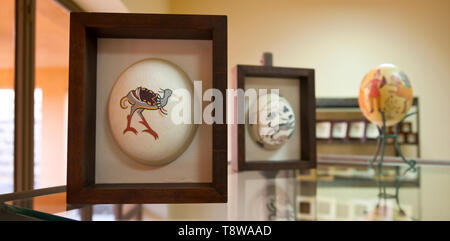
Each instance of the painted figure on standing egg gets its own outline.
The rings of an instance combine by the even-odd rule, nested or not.
[[[385,83],[386,85],[386,80],[384,75],[380,81],[381,73],[381,69],[377,69],[374,75],[374,78],[367,83],[364,87],[369,89],[369,103],[370,109],[369,113],[373,113],[374,111],[374,107],[375,103],[373,102],[376,102],[378,111],[379,110],[381,110],[381,95],[379,89],[384,87]]]
[[[389,85],[394,87],[396,89],[394,90],[389,91],[389,92],[403,99],[404,105],[403,103],[403,108],[401,113],[406,113],[408,102],[412,95],[412,90],[411,85],[407,76],[402,72],[396,72],[391,75],[391,80],[393,81]]]

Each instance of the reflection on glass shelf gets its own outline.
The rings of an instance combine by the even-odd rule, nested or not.
[[[285,170],[276,172],[260,171],[249,171],[236,173],[229,170],[228,203],[200,204],[141,204],[66,205],[65,192],[16,201],[15,205],[28,209],[52,214],[53,219],[58,218],[66,218],[76,220],[395,220],[450,219],[449,201],[450,165],[434,167],[430,166],[420,166],[420,172],[408,174],[401,183],[399,191],[399,206],[394,199],[378,198],[379,191],[376,178],[372,170],[365,165],[329,165],[319,164],[317,169],[296,171],[292,170]],[[392,166],[384,167],[387,194],[393,194],[396,189],[393,180],[388,178],[406,167]]]
[[[234,220],[259,220],[295,220],[295,208],[294,204],[295,196],[295,188],[296,182],[294,176],[294,171],[284,171],[274,172],[267,171],[263,172],[255,171],[250,172],[246,172],[230,175],[231,181],[229,187],[231,196],[237,198],[227,207],[235,212],[229,213],[229,219]]]
[[[316,185],[314,196],[314,203],[308,204],[314,208],[315,214],[313,218],[307,211],[298,210],[297,219],[302,220],[413,220],[419,218],[419,201],[418,196],[420,188],[419,179],[420,172],[414,173],[410,173],[406,176],[402,177],[400,197],[399,195],[400,206],[396,204],[395,199],[378,198],[379,192],[377,178],[374,170],[366,166],[345,166],[319,165],[317,170],[314,170],[308,173],[297,173],[297,179],[299,182],[299,188],[297,200],[312,200],[311,194],[304,194],[306,189],[311,189],[311,185]],[[399,167],[391,166],[383,169],[385,175],[384,179],[387,189],[387,193],[395,193],[395,177],[396,173],[407,167]]]
[[[366,166],[328,166],[322,165],[317,168],[318,180],[320,180],[322,185],[337,186],[377,186],[376,180],[378,180],[375,170]],[[384,180],[388,186],[394,186],[395,184],[396,172],[398,171],[402,172],[408,168],[406,167],[387,166],[383,168],[384,176],[383,175]],[[409,172],[404,176],[402,178],[402,185],[415,186],[419,186],[419,179],[420,167],[417,172]]]

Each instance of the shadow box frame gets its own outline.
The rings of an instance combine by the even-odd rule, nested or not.
[[[212,40],[212,84],[213,88],[219,89],[226,98],[227,78],[227,16],[211,15],[138,14],[106,13],[70,13],[69,94],[67,184],[67,203],[74,204],[87,204],[114,203],[118,204],[131,203],[139,204],[148,203],[222,203],[227,202],[227,125],[214,123],[212,129],[212,182],[208,183],[123,183],[95,184],[96,105],[87,104],[96,101],[97,69],[97,38],[161,39]],[[226,105],[224,100],[223,109]]]
[[[315,73],[314,69],[300,68],[294,68],[267,66],[245,65],[237,65],[236,70],[237,88],[245,91],[245,81],[246,77],[288,78],[300,82],[300,109],[299,113],[300,121],[300,160],[254,161],[248,161],[245,159],[246,155],[245,133],[247,124],[237,124],[237,159],[235,158],[232,163],[234,171],[259,170],[272,170],[295,169],[308,169],[315,168],[317,164],[317,159],[315,135],[315,118],[316,113],[315,92]],[[243,106],[237,106],[238,109],[237,113],[244,113]],[[274,88],[278,84],[274,80]]]

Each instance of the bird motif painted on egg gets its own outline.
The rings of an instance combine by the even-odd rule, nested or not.
[[[249,115],[256,115],[258,119],[257,123],[253,124],[250,124],[250,133],[258,146],[268,150],[275,150],[286,144],[289,138],[293,135],[296,123],[295,114],[292,108],[287,100],[277,94],[271,94],[266,94],[259,96],[258,100],[259,104],[259,108],[256,108],[256,112],[249,111]],[[250,105],[257,105],[256,101]]]
[[[171,89],[160,89],[159,93],[147,89],[142,87],[139,87],[134,90],[129,91],[127,95],[120,99],[120,107],[125,110],[128,106],[126,104],[127,102],[131,106],[129,115],[127,115],[127,127],[123,130],[123,134],[131,132],[137,135],[137,130],[133,127],[131,127],[131,121],[133,116],[136,111],[141,119],[140,123],[147,128],[142,132],[146,132],[152,135],[156,140],[159,138],[157,133],[152,129],[142,113],[146,110],[157,110],[161,116],[165,117],[167,114],[167,110],[164,108],[167,104],[169,99],[173,92]]]

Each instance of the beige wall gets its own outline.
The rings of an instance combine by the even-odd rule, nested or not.
[[[122,1],[123,0],[72,0],[81,7],[84,11],[93,12],[128,12],[127,8]]]
[[[130,12],[137,13],[166,13],[170,12],[170,0],[144,0],[146,1],[138,0],[120,0],[126,7]]]
[[[237,64],[258,64],[262,52],[269,51],[274,54],[274,64],[278,66],[306,67],[316,69],[316,97],[357,97],[360,82],[367,71],[382,63],[393,63],[404,69],[412,81],[415,96],[420,97],[422,154],[423,158],[450,159],[450,128],[445,128],[450,121],[450,112],[443,104],[450,103],[450,96],[446,94],[450,88],[450,13],[450,1],[446,0],[309,0],[191,0],[153,0],[149,1],[121,0],[131,12],[171,13],[182,14],[215,14],[228,15],[229,47],[229,57],[228,64],[230,69]]]
[[[171,0],[170,5],[170,13],[215,14],[228,15],[229,27],[229,69],[237,64],[259,64],[260,55],[264,51],[274,52],[274,65],[281,66],[316,68],[316,96],[321,97],[357,97],[360,82],[367,71],[381,63],[393,63],[404,69],[412,81],[415,96],[420,97],[422,156],[426,158],[450,159],[450,130],[447,126],[450,121],[450,113],[445,105],[450,102],[450,76],[449,72],[450,62],[450,0],[432,0],[428,1],[418,0],[303,0],[189,0]]]

